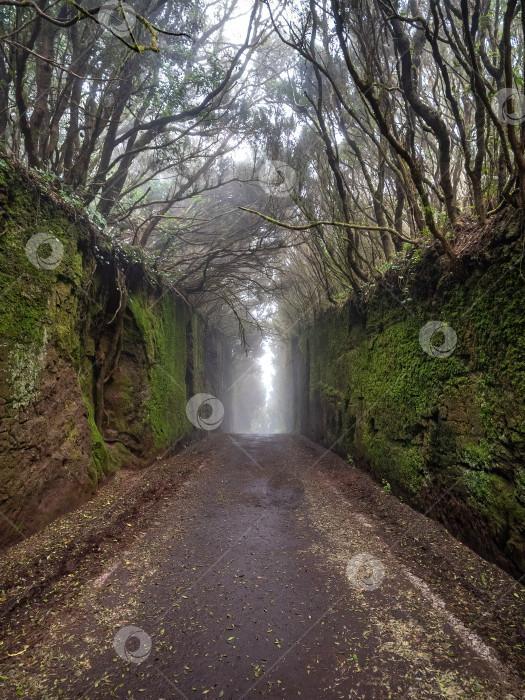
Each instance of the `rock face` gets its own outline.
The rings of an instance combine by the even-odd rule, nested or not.
[[[190,312],[189,307],[136,259],[133,250],[114,253],[105,238],[55,195],[47,193],[28,174],[3,164],[0,168],[0,186],[5,213],[0,221],[0,434],[0,544],[7,544],[31,533],[91,496],[101,480],[120,467],[140,467],[170,448],[193,429],[185,414],[187,398],[200,391],[222,393],[215,365],[224,367],[228,364],[227,343]],[[213,358],[208,372],[206,356]]]
[[[327,312],[306,329],[294,334],[288,348],[289,394],[293,428],[345,455],[350,454],[400,497],[442,523],[476,551],[516,575],[525,572],[525,280],[521,270],[522,238],[520,222],[502,218],[493,228],[477,256],[466,257],[467,281],[456,282],[431,250],[417,263],[394,262],[383,284],[366,299]],[[439,323],[449,324],[432,334]]]

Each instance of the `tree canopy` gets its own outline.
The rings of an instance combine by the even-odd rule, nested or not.
[[[284,0],[180,0],[144,0],[77,3],[73,0],[0,0],[0,141],[6,154],[30,167],[91,214],[118,244],[142,248],[189,302],[236,328],[263,318],[255,309],[279,294],[284,318],[335,303],[379,278],[396,257],[413,255],[422,247],[435,243],[458,275],[462,270],[455,243],[461,227],[470,220],[482,223],[505,207],[525,207],[524,9],[516,0]]]

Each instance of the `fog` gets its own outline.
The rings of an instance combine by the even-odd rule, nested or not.
[[[271,434],[287,432],[286,408],[284,399],[283,376],[285,372],[283,347],[281,343],[268,336],[262,336],[255,347],[247,348],[246,351],[234,358],[233,379],[230,390],[230,404],[232,408],[231,430],[236,433]]]

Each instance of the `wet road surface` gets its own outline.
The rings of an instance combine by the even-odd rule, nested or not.
[[[362,698],[523,698],[515,678],[497,658],[492,649],[457,623],[440,600],[407,568],[400,552],[391,550],[372,523],[319,474],[317,466],[325,450],[302,438],[287,436],[220,435],[209,437],[202,463],[177,494],[159,500],[154,522],[136,536],[131,546],[85,587],[73,606],[50,614],[45,635],[28,655],[25,695],[36,698],[226,698]]]

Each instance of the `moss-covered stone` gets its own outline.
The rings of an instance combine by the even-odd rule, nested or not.
[[[185,416],[187,396],[186,377],[187,367],[186,328],[191,323],[192,382],[196,392],[204,386],[203,322],[169,289],[163,287],[161,279],[151,283],[152,275],[140,261],[128,262],[134,269],[128,277],[127,306],[120,343],[118,366],[112,369],[104,388],[105,401],[103,422],[96,426],[94,405],[100,356],[108,349],[115,324],[109,323],[114,316],[113,297],[119,298],[116,269],[126,264],[81,214],[60,202],[56,195],[43,189],[32,174],[1,160],[0,165],[0,186],[5,214],[0,220],[0,421],[0,500],[5,518],[0,530],[0,541],[8,542],[19,537],[20,530],[29,534],[90,495],[107,475],[122,466],[140,467],[194,429]],[[27,256],[26,243],[38,232],[54,237],[61,243],[55,246],[62,254],[58,264],[45,269]],[[49,256],[48,242],[37,250],[42,259]]]
[[[116,466],[112,460],[105,443],[95,423],[93,406],[91,402],[83,395],[84,402],[87,416],[87,422],[89,427],[91,438],[91,460],[89,465],[88,474],[92,485],[95,486],[109,473],[115,470]]]
[[[185,379],[187,357],[186,352],[186,324],[188,317],[181,304],[174,296],[165,294],[160,297],[150,297],[143,292],[136,292],[129,298],[129,307],[143,339],[147,357],[150,398],[146,401],[147,419],[154,436],[154,443],[157,448],[166,448],[176,442],[190,427],[185,412],[187,398]]]
[[[444,521],[451,530],[512,571],[525,571],[525,519],[522,466],[525,454],[525,281],[513,249],[502,249],[494,256],[490,264],[474,270],[466,282],[452,283],[444,275],[421,291],[421,277],[428,262],[420,261],[407,271],[408,281],[402,294],[380,287],[372,292],[363,308],[352,302],[324,313],[294,341],[301,386],[291,390],[300,396],[299,429],[346,456],[350,452],[366,460],[379,480],[388,480],[395,492]],[[458,337],[454,352],[447,358],[432,357],[423,350],[418,337],[423,326],[434,319],[451,325]],[[441,341],[437,335],[433,340],[438,346]]]

